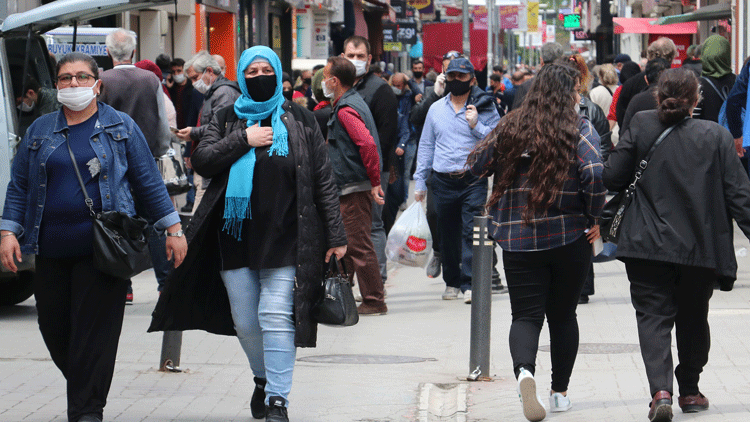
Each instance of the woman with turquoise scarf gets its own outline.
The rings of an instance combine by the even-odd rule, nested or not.
[[[309,312],[321,294],[325,265],[333,254],[342,259],[346,252],[346,239],[335,182],[325,143],[318,128],[306,126],[283,108],[286,101],[282,93],[282,68],[278,56],[268,47],[256,46],[242,52],[237,69],[242,93],[234,105],[217,112],[191,159],[195,171],[212,181],[186,233],[190,245],[196,248],[179,270],[175,271],[157,306],[150,331],[200,329],[219,334],[236,334],[247,356],[254,375],[255,387],[250,404],[252,417],[274,422],[288,421],[287,410],[297,347],[315,347],[317,327]]]

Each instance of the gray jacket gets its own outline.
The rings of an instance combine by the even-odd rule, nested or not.
[[[233,104],[241,94],[238,84],[219,74],[217,79],[212,83],[206,94],[200,114],[200,126],[192,128],[190,135],[192,140],[196,141],[193,146],[193,150],[204,136],[208,126],[216,112],[229,105]]]

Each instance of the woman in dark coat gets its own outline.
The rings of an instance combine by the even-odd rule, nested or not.
[[[150,331],[200,329],[219,334],[238,336],[255,376],[256,388],[251,401],[252,417],[269,421],[288,421],[286,407],[291,386],[296,347],[315,347],[317,328],[309,312],[321,294],[324,265],[334,253],[340,259],[346,252],[346,237],[340,213],[337,192],[325,144],[319,132],[305,126],[283,108],[281,65],[277,55],[268,47],[256,46],[243,52],[236,73],[246,75],[240,86],[243,94],[233,106],[219,111],[210,123],[206,136],[192,155],[193,168],[201,175],[212,180],[188,230],[188,241],[194,246],[180,270],[174,273],[158,303]]]
[[[750,183],[738,159],[731,134],[715,122],[690,118],[699,98],[699,83],[693,72],[682,69],[671,69],[663,72],[658,81],[657,94],[658,110],[641,111],[635,115],[604,167],[603,180],[609,191],[621,191],[631,182],[636,167],[663,131],[676,123],[674,129],[655,150],[642,177],[637,183],[635,198],[624,214],[616,258],[624,261],[630,283],[631,299],[636,312],[641,351],[649,382],[652,401],[648,416],[651,421],[668,421],[672,420],[673,369],[671,347],[671,331],[675,325],[679,363],[674,372],[680,389],[679,405],[684,412],[696,412],[708,409],[708,401],[698,389],[699,376],[708,360],[710,337],[707,315],[714,284],[718,279],[727,290],[736,278],[737,266],[734,253],[732,218],[736,221],[746,236],[750,237]]]

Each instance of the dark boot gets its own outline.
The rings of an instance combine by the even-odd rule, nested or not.
[[[251,400],[251,411],[253,418],[258,419],[262,419],[266,417],[265,394],[264,390],[266,383],[266,379],[254,377],[255,387]]]

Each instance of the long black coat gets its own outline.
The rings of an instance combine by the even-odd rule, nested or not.
[[[738,158],[731,134],[717,123],[695,119],[689,119],[681,123],[669,134],[655,151],[636,187],[636,196],[624,214],[617,254],[617,258],[637,258],[714,269],[722,281],[736,280],[737,265],[733,245],[733,229],[731,218],[735,219],[746,236],[750,237],[750,181]],[[637,112],[604,166],[603,181],[609,191],[621,191],[632,181],[636,166],[645,156],[658,137],[668,126],[659,121],[656,110]]]
[[[205,137],[198,146],[191,159],[195,171],[205,178],[211,178],[211,182],[186,232],[189,247],[186,259],[170,276],[157,304],[149,331],[184,330],[199,329],[222,335],[236,335],[227,294],[219,273],[220,265],[218,234],[223,225],[223,206],[230,168],[232,164],[250,150],[245,134],[246,121],[238,119],[232,105],[219,111],[207,127]],[[297,268],[294,293],[295,346],[300,347],[316,347],[317,324],[310,315],[311,308],[322,293],[322,281],[325,269],[324,260],[325,252],[330,248],[346,245],[347,241],[340,211],[339,200],[326,145],[317,127],[305,126],[295,118],[291,112],[287,112],[281,117],[288,130],[289,145],[297,167],[297,205],[298,209]]]

